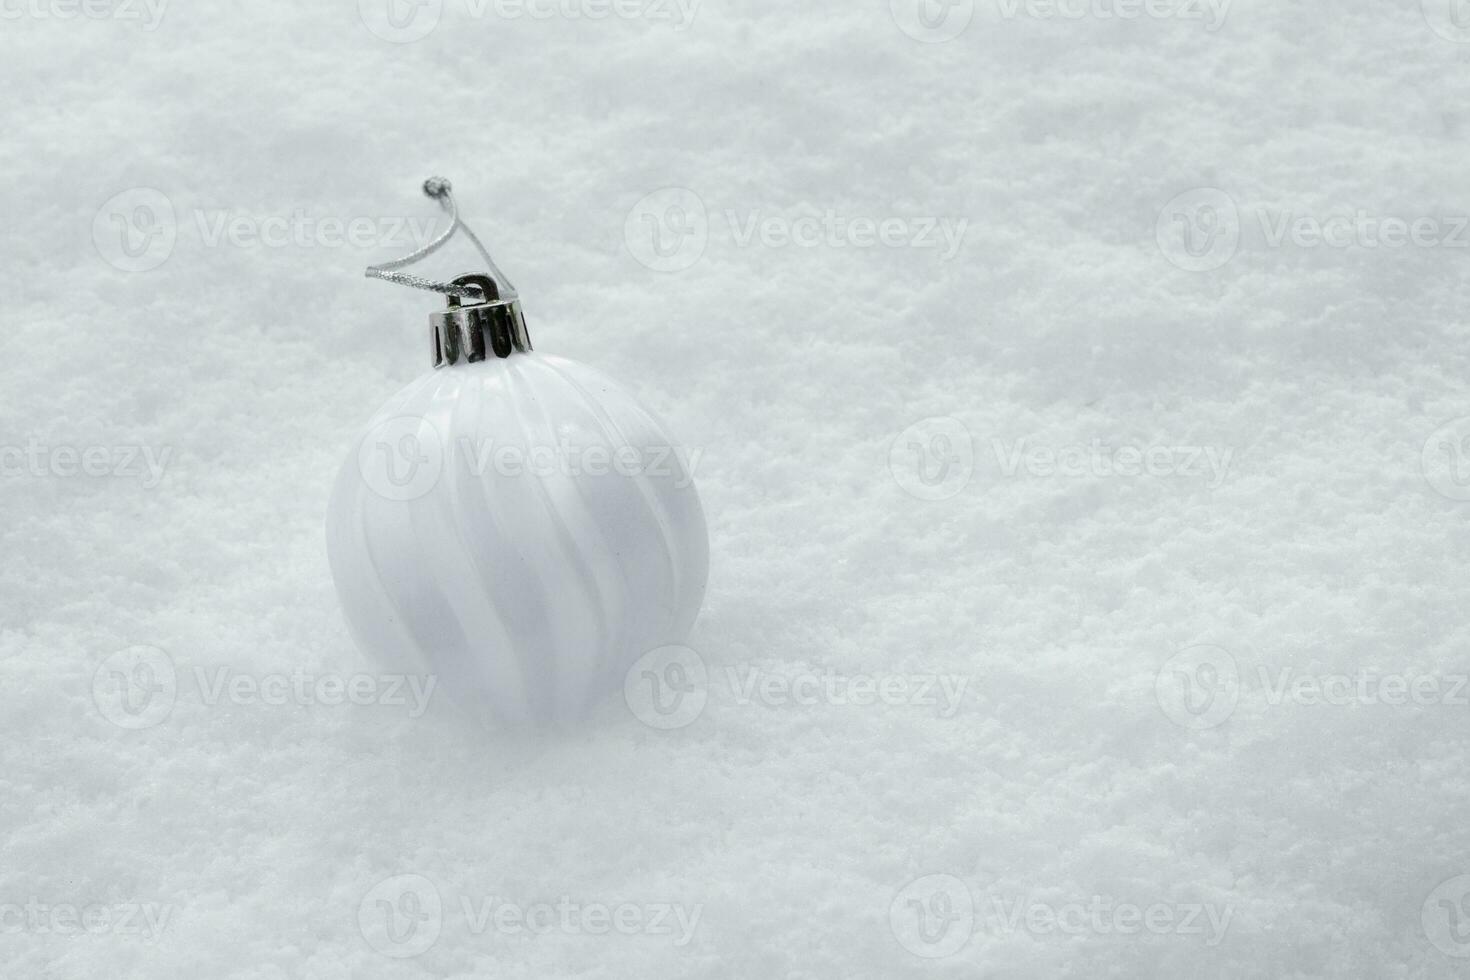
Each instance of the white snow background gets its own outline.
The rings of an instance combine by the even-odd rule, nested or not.
[[[428,0],[387,21],[382,0],[285,3],[4,0],[0,366],[0,977],[337,978],[1452,977],[1470,975],[1469,672],[1469,411],[1470,18],[1456,0],[1064,1],[1065,17],[1045,0],[742,1]],[[536,348],[595,365],[637,392],[693,451],[711,538],[711,590],[690,643],[709,671],[702,712],[671,731],[648,726],[616,692],[584,728],[537,740],[476,734],[441,711],[211,693],[197,678],[348,678],[372,670],[348,639],[326,565],[322,523],[329,485],[360,424],[428,365],[426,319],[437,298],[362,277],[362,267],[412,249],[399,219],[437,219],[419,184],[440,173],[521,291]],[[163,651],[177,690],[114,693],[113,654],[139,645]],[[445,277],[476,265],[462,242],[425,265]],[[966,684],[949,710],[917,694],[923,679]],[[967,226],[953,253],[926,225]],[[151,715],[119,715],[118,696],[145,699]]]

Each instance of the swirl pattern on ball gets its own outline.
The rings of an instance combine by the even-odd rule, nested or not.
[[[708,534],[688,461],[653,415],[603,374],[564,358],[528,353],[432,372],[405,388],[376,414],[339,473],[327,514],[328,553],[336,586],[354,641],[386,670],[437,676],[440,691],[473,712],[502,723],[524,725],[575,720],[623,681],[623,674],[644,651],[686,639],[702,603],[708,572]]]

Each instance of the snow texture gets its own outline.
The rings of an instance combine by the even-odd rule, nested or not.
[[[0,691],[0,977],[342,978],[1457,977],[1470,973],[1470,753],[1467,749],[1468,422],[1470,35],[1451,0],[1148,0],[1022,0],[772,1],[427,0],[388,19],[382,2],[5,0],[0,361]],[[440,705],[327,703],[358,675],[381,682],[349,640],[330,582],[322,529],[330,483],[359,425],[427,366],[430,295],[362,278],[362,267],[406,252],[437,210],[417,187],[440,172],[521,292],[536,347],[603,369],[652,407],[692,452],[711,535],[711,588],[679,675],[662,661],[578,729],[540,738],[477,733]],[[684,676],[682,716],[659,728],[640,691]],[[477,265],[462,243],[427,268],[448,277]]]

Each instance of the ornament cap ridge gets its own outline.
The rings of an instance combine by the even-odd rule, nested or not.
[[[435,368],[482,361],[491,355],[501,358],[533,350],[518,297],[514,293],[503,299],[497,281],[489,275],[473,273],[454,278],[452,285],[470,287],[480,292],[480,302],[467,303],[458,295],[448,295],[446,308],[430,315],[431,338]]]

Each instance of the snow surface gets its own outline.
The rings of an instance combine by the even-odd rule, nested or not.
[[[6,0],[3,12],[4,321],[0,333],[0,618],[0,977],[204,978],[1453,977],[1469,974],[1470,777],[1465,692],[1470,507],[1449,464],[1470,407],[1464,215],[1470,211],[1470,52],[1445,0],[1236,1],[1223,22],[1154,15],[1110,19],[1101,0],[1074,20],[996,0],[925,27],[912,4],[705,0],[682,30],[648,0],[601,20],[447,0],[426,37],[396,41],[374,1],[170,4],[88,2],[89,19],[62,0]],[[418,183],[441,172],[522,292],[536,346],[597,366],[639,393],[693,449],[711,533],[711,591],[690,643],[709,672],[703,711],[680,728],[652,728],[617,693],[585,729],[543,739],[477,735],[440,711],[211,695],[196,679],[347,678],[371,669],[350,644],[329,578],[322,532],[327,489],[357,427],[425,367],[428,295],[361,278],[362,266],[408,251],[403,238],[342,247],[324,231],[269,245],[249,237],[286,219],[431,219]],[[965,680],[954,711],[912,703],[782,703],[781,685],[805,677]],[[1359,216],[1438,222],[1438,245],[1271,243],[1280,217]],[[782,220],[832,210],[843,235],[853,219],[902,219],[889,246],[781,245]],[[1225,201],[1239,208],[1239,254],[1189,256],[1170,235]],[[969,222],[957,254],[911,244],[925,218]],[[647,218],[697,229],[701,204],[709,227],[660,257]],[[1106,473],[1119,446],[1161,450],[1147,475]],[[536,903],[600,909],[622,921],[549,918]],[[1230,454],[1221,480],[1171,449]],[[1390,705],[1389,675],[1439,694]],[[428,271],[451,276],[475,264],[460,245]],[[1174,701],[1184,677],[1225,701]]]

